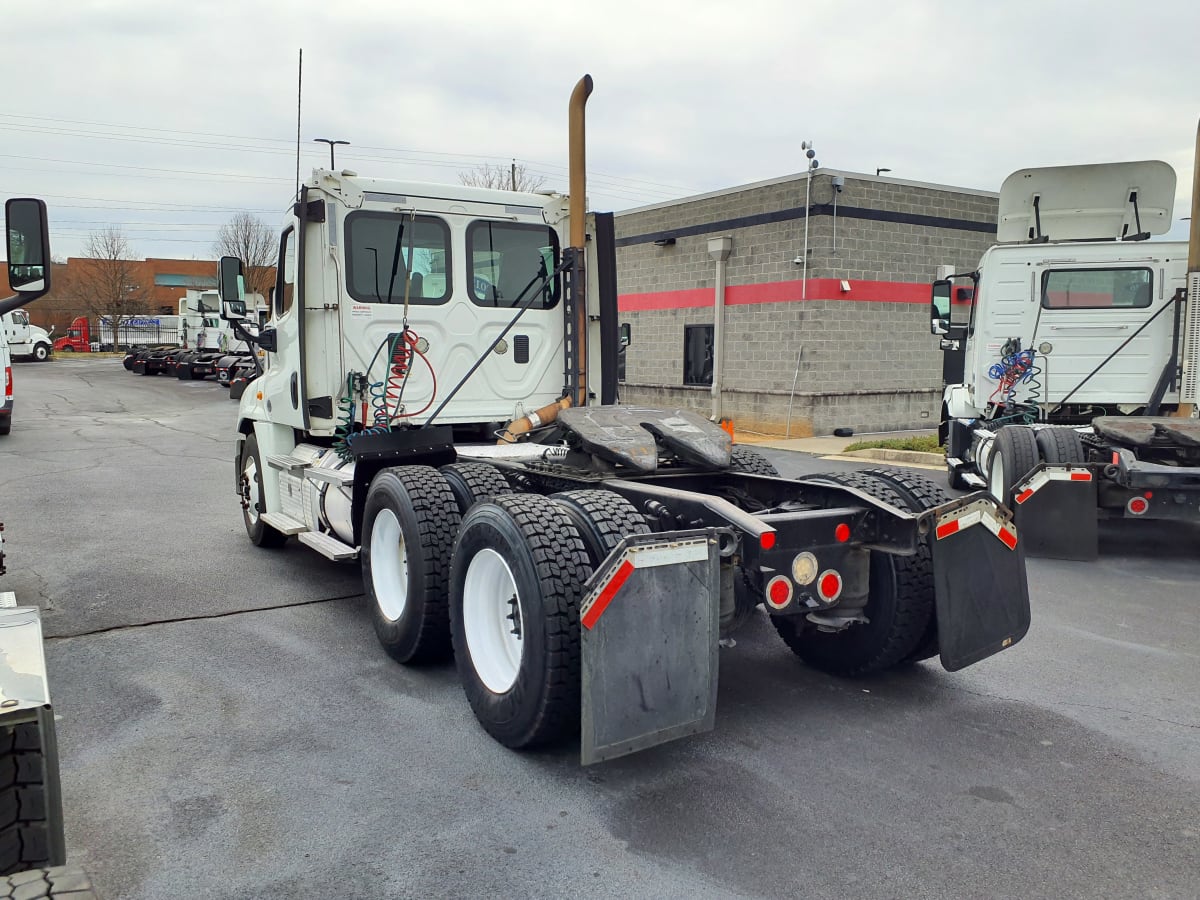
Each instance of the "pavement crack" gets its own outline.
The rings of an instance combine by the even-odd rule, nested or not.
[[[149,627],[228,618],[249,614],[316,605],[362,597],[362,591],[353,594],[253,607],[208,614],[162,619],[103,627],[84,631],[46,636],[44,640],[48,643],[54,641],[58,641],[111,633],[129,631]]]

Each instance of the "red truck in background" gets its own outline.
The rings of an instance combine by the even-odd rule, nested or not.
[[[91,346],[89,320],[85,317],[76,317],[65,335],[54,340],[53,345],[54,351],[81,352],[91,352]]]

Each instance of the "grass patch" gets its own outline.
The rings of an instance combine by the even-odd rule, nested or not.
[[[869,449],[890,449],[944,454],[946,448],[939,446],[937,435],[925,435],[913,437],[858,441],[846,447],[846,451]]]

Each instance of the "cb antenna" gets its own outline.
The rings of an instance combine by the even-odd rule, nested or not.
[[[298,66],[297,103],[296,155],[295,195],[299,197],[301,138],[301,110],[302,88],[302,63],[303,53],[302,48],[299,49]]]

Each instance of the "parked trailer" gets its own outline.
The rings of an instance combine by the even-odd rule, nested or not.
[[[253,339],[269,362],[240,400],[233,482],[251,542],[277,548],[292,536],[331,560],[359,560],[379,641],[400,664],[415,665],[453,655],[476,719],[503,745],[521,749],[579,733],[583,763],[597,762],[714,727],[718,642],[765,607],[784,642],[807,663],[840,676],[875,672],[939,654],[947,670],[958,670],[1018,642],[1030,624],[1022,545],[1009,513],[985,492],[952,500],[926,480],[885,470],[784,480],[763,456],[731,442],[725,430],[692,412],[617,405],[616,361],[620,350],[613,217],[584,214],[583,109],[592,81],[584,77],[571,97],[571,197],[394,182],[331,171],[314,171],[285,219],[272,322]],[[241,261],[221,262],[223,316],[240,321]]]
[[[1030,553],[1087,560],[1097,555],[1099,517],[1200,521],[1200,424],[1194,414],[1200,383],[1200,305],[1189,300],[1200,296],[1200,233],[1193,227],[1190,243],[1149,241],[1171,227],[1176,173],[1164,162],[1136,162],[1023,170],[1009,177],[1001,190],[999,244],[986,251],[976,271],[934,283],[932,328],[954,366],[954,381],[945,388],[942,433],[951,485],[984,487],[1014,510]],[[975,288],[967,322],[952,322],[948,299],[958,280],[969,278]],[[1200,216],[1200,177],[1192,214]]]

